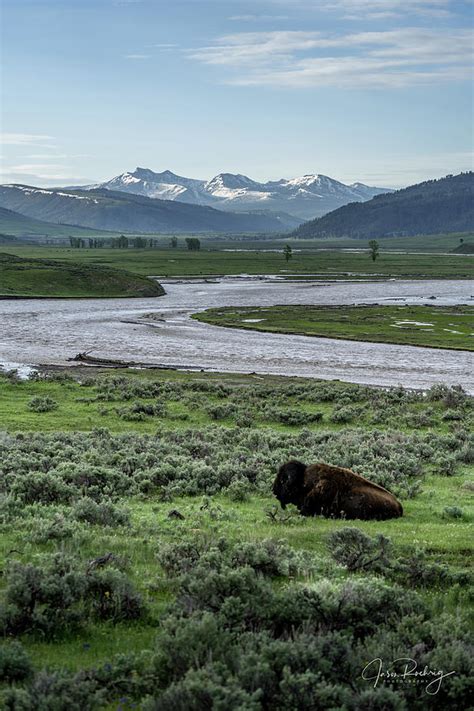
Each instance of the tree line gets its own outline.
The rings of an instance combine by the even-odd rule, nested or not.
[[[106,248],[127,249],[131,248],[138,249],[154,248],[155,249],[160,247],[160,240],[153,238],[139,237],[128,237],[122,234],[120,237],[107,239],[101,238],[86,238],[69,236],[69,243],[72,248],[79,249],[95,249]],[[199,238],[192,238],[185,238],[185,244],[187,249],[191,251],[198,251],[202,247]],[[168,244],[172,248],[177,249],[179,245],[178,237],[173,236]]]

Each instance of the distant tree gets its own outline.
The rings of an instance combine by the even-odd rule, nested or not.
[[[370,255],[373,261],[375,262],[379,255],[379,243],[375,240],[370,240],[369,243]]]
[[[78,249],[83,248],[87,245],[84,239],[82,238],[69,236],[69,240],[71,247],[76,248]]]
[[[170,246],[173,248],[177,248],[178,246],[178,238],[175,236],[173,236],[170,241]]]
[[[191,251],[196,251],[200,250],[200,248],[201,244],[199,239],[197,238],[186,238],[185,242],[186,240],[187,249]]]
[[[288,262],[292,257],[292,249],[290,245],[288,244],[286,244],[283,250],[283,252],[286,262]]]
[[[138,249],[142,249],[147,247],[148,243],[147,239],[143,237],[136,237],[131,240],[131,242],[133,247]]]

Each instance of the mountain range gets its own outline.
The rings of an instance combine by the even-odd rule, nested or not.
[[[61,188],[49,189],[17,184],[0,185],[0,207],[34,219],[57,224],[86,227],[101,230],[144,233],[175,232],[222,232],[226,233],[265,232],[280,232],[295,228],[302,221],[287,215],[263,211],[257,212],[227,212],[207,206],[160,199],[155,199],[135,194],[105,189],[69,189]]]
[[[346,237],[365,239],[375,237],[461,232],[474,231],[474,172],[467,172],[455,176],[449,175],[444,178],[423,182],[389,194],[379,195],[364,203],[353,203],[342,207],[322,217],[302,224],[291,236],[302,238]]]
[[[125,173],[104,184],[77,188],[42,188],[16,184],[0,185],[0,232],[10,232],[10,225],[18,226],[13,235],[38,231],[25,218],[44,221],[38,227],[42,233],[53,234],[54,225],[73,231],[75,226],[83,228],[134,233],[212,233],[282,233],[290,231],[292,236],[307,238],[341,237],[364,238],[450,232],[466,232],[474,229],[474,172],[424,182],[404,189],[370,196],[375,189],[359,184],[347,186],[324,176],[312,176],[264,183],[258,183],[243,175],[221,174],[208,182],[180,177],[169,171],[158,173],[139,168],[132,173]],[[302,217],[294,217],[294,213],[306,209],[316,212],[315,206],[348,199],[355,190],[359,199],[303,224]],[[4,210],[17,212],[16,217]],[[277,209],[284,205],[286,210]]]
[[[221,173],[208,181],[182,177],[168,170],[158,173],[146,168],[137,167],[133,172],[126,172],[105,182],[90,186],[82,186],[83,189],[103,189],[124,192],[148,197],[214,207],[224,211],[265,211],[288,213],[301,221],[320,216],[350,202],[362,202],[382,193],[391,192],[387,189],[370,187],[359,182],[347,185],[324,175],[310,174],[290,179],[283,179],[261,183],[241,174]]]

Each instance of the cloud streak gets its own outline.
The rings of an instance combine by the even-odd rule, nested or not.
[[[244,14],[240,15],[235,15],[228,17],[229,21],[244,22],[250,22],[273,21],[282,21],[290,19],[288,15],[282,15],[260,14]]]
[[[452,14],[450,8],[453,0],[333,0],[329,2],[322,2],[318,7],[328,11],[341,13],[347,19],[355,20],[395,18],[410,15],[438,17],[447,17]]]
[[[269,86],[302,88],[323,86],[350,87],[394,88],[439,82],[463,80],[471,75],[472,37],[470,31],[454,28],[443,31],[413,27],[394,30],[352,33],[341,35],[309,31],[245,32],[226,35],[218,39],[213,45],[190,51],[188,56],[201,63],[223,68],[232,74],[225,79],[226,83],[244,86]]]
[[[3,145],[30,146],[42,146],[46,142],[54,141],[55,139],[51,136],[45,135],[18,133],[11,133],[5,132],[0,134],[0,144]]]
[[[148,59],[152,56],[148,54],[126,54],[128,55],[124,55],[124,59],[131,60],[144,60]]]

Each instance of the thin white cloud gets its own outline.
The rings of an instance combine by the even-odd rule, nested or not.
[[[53,164],[47,163],[41,164],[33,163],[31,164],[22,164],[11,166],[7,169],[11,172],[19,174],[25,173],[38,172],[53,172],[64,169],[64,165],[60,164]]]
[[[448,17],[451,13],[452,0],[332,0],[328,2],[321,2],[318,7],[328,11],[342,13],[345,18],[354,20],[398,17],[406,15],[421,15],[435,17]]]
[[[443,31],[413,27],[384,31],[355,33],[339,35],[308,31],[247,32],[227,35],[218,39],[214,45],[200,48],[189,53],[192,58],[205,64],[225,67],[233,72],[226,82],[236,85],[294,87],[298,88],[324,86],[355,87],[400,87],[444,81],[453,81],[468,78],[471,72],[472,38],[470,31],[454,28]]]
[[[4,167],[0,172],[0,183],[17,182],[21,182],[29,184],[39,184],[43,182],[51,183],[55,182],[83,184],[93,182],[87,178],[79,176],[69,168],[61,165],[55,166],[51,165],[31,164],[31,165],[24,164]]]
[[[55,140],[52,136],[45,135],[18,133],[10,133],[6,132],[4,133],[0,133],[0,143],[3,145],[25,145],[27,146],[44,144],[45,140],[47,142]]]
[[[123,56],[125,57],[123,58],[130,60],[142,60],[149,59],[151,55],[147,54],[128,54]]]
[[[290,19],[288,15],[282,15],[260,14],[243,14],[241,15],[233,15],[228,18],[229,21],[246,22],[274,21],[282,21]]]
[[[32,160],[47,160],[78,159],[89,158],[92,157],[88,154],[77,154],[73,155],[69,154],[51,153],[26,154],[25,158]]]

